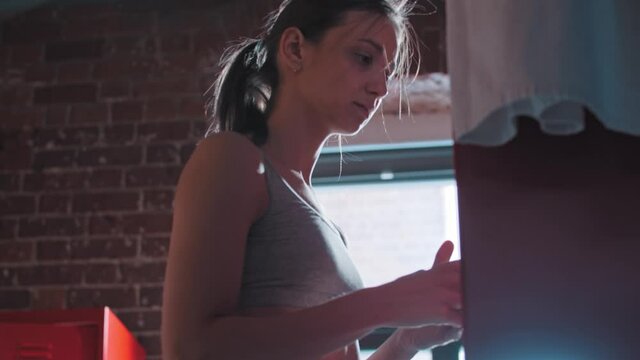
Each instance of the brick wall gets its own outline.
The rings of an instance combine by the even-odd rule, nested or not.
[[[222,44],[241,35],[250,35],[271,5],[250,0],[216,3],[192,2],[156,2],[104,3],[88,5],[47,5],[7,19],[2,25],[2,42],[0,46],[0,310],[111,306],[144,346],[153,360],[160,357],[159,333],[162,284],[171,223],[171,205],[178,174],[205,128],[202,93],[211,83]],[[444,70],[442,19],[441,15],[419,19],[417,30],[431,50],[423,55],[423,71]]]

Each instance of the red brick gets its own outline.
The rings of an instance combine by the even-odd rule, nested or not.
[[[46,309],[62,309],[66,308],[66,290],[63,288],[39,288],[34,290],[34,294],[32,300],[32,304],[31,308],[35,310]]]
[[[209,71],[199,74],[198,85],[200,92],[206,100],[212,97],[212,93],[213,89],[211,88],[215,81],[217,73],[213,71]]]
[[[106,123],[108,120],[109,110],[107,104],[98,103],[100,104],[82,104],[72,105],[69,120],[70,124],[85,123]]]
[[[31,149],[27,146],[22,145],[14,147],[9,145],[5,143],[3,151],[0,151],[0,170],[25,170],[31,168],[32,156]],[[3,141],[8,138],[3,137]]]
[[[67,303],[70,308],[91,307],[99,307],[108,306],[114,308],[124,308],[137,306],[135,289],[131,288],[78,288],[69,290],[67,294]]]
[[[89,217],[89,234],[94,235],[118,235],[123,234],[123,225],[122,216],[109,214],[110,215],[98,215]]]
[[[196,83],[186,78],[181,78],[177,79],[153,80],[136,82],[133,87],[133,96],[139,98],[144,98],[171,95],[178,95],[183,96],[186,94],[200,94],[199,88],[198,88]]]
[[[46,125],[62,125],[66,124],[69,118],[70,111],[70,107],[67,105],[51,105],[47,107],[47,111],[45,121]]]
[[[110,147],[93,149],[81,152],[78,157],[78,164],[81,166],[112,166],[137,165],[141,163],[142,157],[142,150],[140,147],[128,146],[123,147]]]
[[[6,114],[3,119],[3,124],[8,128],[23,128],[26,126],[40,126],[44,125],[46,117],[46,111],[41,108],[34,107],[30,108],[15,109]]]
[[[16,237],[16,233],[18,222],[15,220],[6,219],[0,218],[0,239],[15,239]]]
[[[9,61],[10,49],[10,48],[6,46],[2,46],[1,48],[0,46],[0,67],[3,67],[7,65]]]
[[[84,282],[88,284],[105,284],[114,283],[118,281],[118,270],[116,264],[86,264],[83,270],[84,278]]]
[[[134,238],[118,237],[116,238],[82,240],[75,240],[71,241],[71,259],[117,259],[132,258],[136,256],[137,250],[137,240]]]
[[[20,186],[20,175],[16,174],[0,174],[0,191],[8,192],[11,191],[15,191],[19,190]]]
[[[48,149],[63,146],[86,146],[95,144],[99,137],[99,127],[88,127],[70,127],[58,128],[40,129],[35,132],[34,141],[35,147],[42,147]]]
[[[54,21],[42,21],[40,22],[34,22],[12,23],[7,24],[4,28],[3,37],[4,42],[10,44],[21,43],[44,42],[53,40],[60,36],[61,30],[60,24]]]
[[[110,18],[107,24],[106,32],[108,35],[127,34],[137,34],[144,35],[153,31],[154,19],[154,12],[149,12],[135,13],[133,14],[121,12]]]
[[[7,107],[23,106],[27,107],[32,105],[32,94],[33,92],[32,87],[25,84],[19,84],[1,90],[0,105]]]
[[[54,67],[50,65],[44,64],[35,64],[27,67],[24,77],[24,81],[31,83],[50,83],[54,81],[56,77],[56,72]]]
[[[150,123],[138,124],[138,136],[141,140],[149,142],[179,141],[189,139],[190,129],[190,123],[185,121],[179,122]]]
[[[108,53],[112,56],[116,57],[121,56],[135,56],[155,54],[157,50],[156,42],[154,38],[135,36],[136,37],[128,36],[122,36],[118,37],[115,37],[109,40],[108,46]]]
[[[162,283],[164,279],[164,275],[166,264],[163,260],[162,262],[142,263],[124,263],[120,264],[120,271],[122,275],[122,281],[128,283]]]
[[[25,309],[30,308],[31,304],[31,293],[27,290],[0,290],[0,308],[6,310],[10,310]]]
[[[181,158],[181,162],[182,164],[186,164],[186,163],[195,149],[195,144],[186,144],[188,145],[183,145],[180,150]]]
[[[111,109],[112,119],[114,122],[137,121],[141,121],[143,114],[143,103],[136,101],[127,101],[125,102],[121,102],[113,103]]]
[[[144,187],[167,186],[175,186],[179,177],[182,168],[178,166],[164,166],[162,167],[145,167],[135,168],[128,171],[125,176],[125,183],[127,187]]]
[[[171,210],[174,196],[174,191],[170,190],[151,190],[143,192],[143,198],[144,210]]]
[[[131,92],[130,87],[131,87],[128,81],[103,81],[100,86],[100,99],[125,99],[129,97]]]
[[[89,173],[87,178],[86,187],[91,189],[110,188],[118,188],[122,187],[123,183],[123,170],[103,169],[101,170],[94,170]]]
[[[47,213],[68,214],[70,210],[71,197],[68,195],[52,194],[52,195],[44,193],[46,194],[41,195],[39,200],[38,209],[38,213]]]
[[[161,344],[160,333],[153,335],[137,335],[137,339],[141,345],[145,350],[147,356],[161,355]]]
[[[17,24],[23,24],[26,22],[51,22],[57,20],[57,10],[55,5],[51,4],[42,4],[35,8],[30,9],[24,12],[18,14],[9,21],[11,21]]]
[[[36,246],[36,256],[38,261],[43,260],[64,260],[69,259],[71,255],[71,251],[70,242],[67,240],[44,240],[38,242]]]
[[[127,329],[133,332],[142,331],[149,331],[156,330],[160,329],[161,323],[161,311],[155,310],[150,311],[121,312],[117,313],[118,318],[123,322]]]
[[[39,171],[44,169],[55,168],[67,168],[73,166],[77,155],[75,150],[54,150],[48,151],[40,151],[34,154],[33,161],[33,169]]]
[[[170,98],[159,98],[157,99],[148,100],[146,104],[145,121],[160,121],[175,120],[178,116],[178,110],[179,104],[177,100]]]
[[[134,133],[135,127],[131,124],[121,124],[119,125],[113,125],[104,127],[104,137],[103,142],[107,145],[131,145],[134,140]]]
[[[60,33],[62,38],[69,40],[83,40],[102,37],[106,34],[106,29],[108,25],[109,19],[104,16],[92,16],[90,17],[78,17],[70,18],[63,22],[61,25]]]
[[[186,33],[173,33],[160,36],[160,41],[161,51],[164,53],[177,53],[188,52],[192,50],[191,42],[191,38],[190,34]]]
[[[201,139],[205,136],[208,129],[210,125],[208,121],[204,120],[200,121],[192,121],[192,123],[191,136],[195,139]]]
[[[59,83],[72,82],[87,81],[91,79],[93,72],[93,65],[90,63],[62,63],[58,65],[57,79]]]
[[[68,103],[77,103],[96,102],[97,98],[97,85],[90,83],[78,83],[80,84],[59,85],[35,88],[34,93],[34,104]]]
[[[162,292],[163,290],[161,286],[142,286],[140,289],[140,305],[146,308],[158,309],[162,304]]]
[[[72,207],[72,212],[88,212],[111,211],[138,210],[139,194],[136,192],[106,192],[104,193],[95,193],[75,194],[73,198]]]
[[[158,15],[158,28],[170,32],[190,30],[195,30],[205,28],[210,28],[216,22],[216,14],[210,11],[206,11],[203,9],[199,9],[199,11],[161,11]]]
[[[168,236],[144,236],[141,241],[141,256],[145,257],[160,258],[167,258],[170,240]]]
[[[64,41],[47,44],[45,51],[45,60],[48,62],[53,62],[69,60],[75,60],[79,59],[83,60],[99,58],[103,55],[105,42],[104,39],[90,39],[92,40],[69,41]]]
[[[42,62],[43,58],[44,51],[44,47],[39,44],[27,44],[23,45],[16,45],[12,47],[11,52],[11,58],[10,63],[15,66],[24,66],[24,65]]]
[[[26,237],[57,236],[70,236],[79,235],[84,232],[84,220],[80,218],[66,217],[47,218],[41,217],[36,219],[21,219],[19,223],[19,237]]]
[[[124,215],[122,218],[122,227],[125,234],[143,234],[168,233],[171,231],[172,219],[171,213],[144,213],[142,214],[138,214]]]
[[[186,53],[181,54],[171,55],[165,55],[161,61],[153,69],[153,76],[157,77],[180,76],[191,75],[201,67],[201,59],[194,54]]]
[[[26,214],[30,214],[35,212],[35,197],[28,195],[0,195],[0,206],[3,215]]]
[[[64,6],[64,5],[59,8],[58,13],[59,18],[64,19],[84,19],[91,20],[97,18],[103,17],[107,14],[110,14],[118,11],[116,3],[111,2],[107,3],[97,2],[77,2]]]
[[[26,127],[25,128],[13,129],[0,129],[0,136],[2,137],[2,141],[3,151],[10,151],[22,147],[27,146],[31,146],[30,142],[33,132],[30,128]]]
[[[23,286],[44,285],[68,285],[81,283],[82,277],[81,267],[78,265],[39,265],[26,268],[17,269],[17,273],[18,283]]]
[[[204,119],[205,115],[204,100],[200,97],[193,97],[181,99],[179,105],[178,114],[182,117],[198,119]]]
[[[135,58],[110,59],[95,64],[93,75],[94,79],[102,80],[131,79],[146,79],[157,65],[157,61],[153,58],[149,57],[133,57]]]
[[[55,190],[70,190],[83,188],[86,174],[82,172],[64,172],[60,173],[36,173],[26,174],[24,178],[23,188],[27,191],[35,191],[44,190],[48,191]]]
[[[148,145],[146,153],[146,163],[151,164],[179,164],[180,159],[179,154],[178,148],[174,145]]]
[[[17,242],[0,242],[0,263],[11,263],[26,262],[31,260],[33,256],[34,249],[33,243],[29,242]]]
[[[4,266],[0,265],[0,286],[3,287],[17,286],[18,285],[17,281],[17,277],[16,268],[7,266],[6,265]]]
[[[221,55],[218,53],[219,49],[223,49],[225,44],[229,38],[219,30],[205,29],[200,29],[195,33],[194,40],[194,50],[196,54],[206,55],[211,56],[217,59]]]

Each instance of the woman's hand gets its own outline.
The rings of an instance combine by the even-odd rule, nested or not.
[[[406,328],[421,328],[425,326],[452,326],[458,328],[462,327],[460,284],[460,261],[448,262],[453,250],[453,244],[448,240],[442,245],[437,254],[434,267],[429,270],[418,271],[373,289],[376,293],[375,298],[380,302],[384,326]],[[446,335],[451,332],[442,329],[437,331],[433,330],[422,330],[426,337],[429,333],[434,336],[441,334]],[[412,334],[414,338],[420,338],[418,329],[413,329],[417,331],[406,333]]]
[[[442,346],[460,339],[462,335],[462,327],[443,325],[442,326],[434,325],[415,328],[404,328],[397,330],[398,346],[406,350],[412,351],[416,351],[428,349],[438,346]],[[450,242],[445,242],[438,251],[435,258],[433,267],[448,262],[453,252],[453,244]]]
[[[417,351],[429,349],[439,346],[441,346],[460,340],[462,333],[462,328],[454,326],[426,326],[419,328],[405,328],[397,330],[398,340],[398,346],[405,350],[418,352]]]

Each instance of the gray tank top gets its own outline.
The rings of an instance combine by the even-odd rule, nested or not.
[[[269,198],[269,203],[266,211],[262,217],[252,224],[247,239],[239,307],[243,309],[258,307],[289,307],[304,308],[318,305],[363,287],[362,281],[357,270],[347,252],[345,241],[339,230],[299,195],[292,188],[276,171],[263,155],[264,171]]]

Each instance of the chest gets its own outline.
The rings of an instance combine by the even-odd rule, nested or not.
[[[324,215],[324,209],[318,200],[314,192],[310,186],[306,184],[303,180],[294,176],[283,176],[283,178],[295,193],[311,207],[319,213]]]

